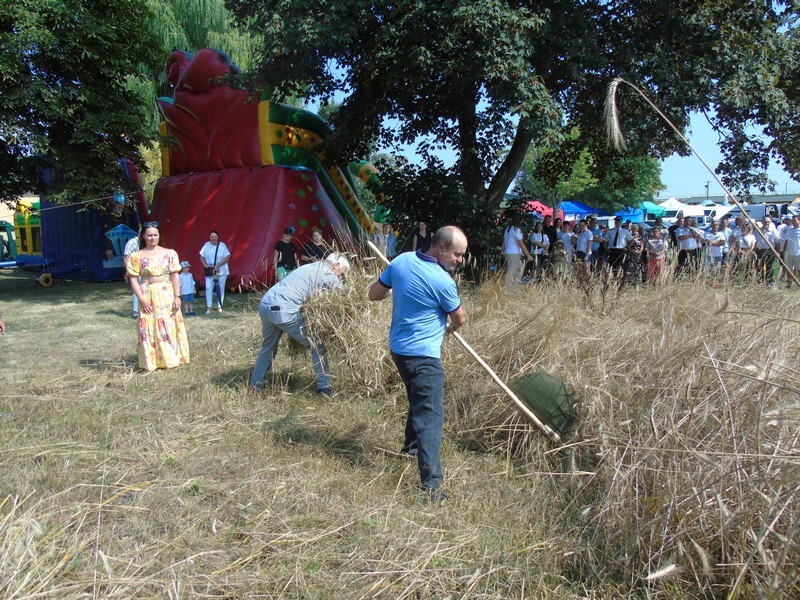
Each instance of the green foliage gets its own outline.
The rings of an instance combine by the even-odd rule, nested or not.
[[[494,212],[485,201],[483,196],[470,195],[462,188],[457,170],[445,168],[441,162],[432,158],[427,165],[399,164],[392,168],[384,168],[386,164],[379,160],[376,165],[380,170],[386,196],[385,204],[391,209],[393,227],[400,231],[400,238],[407,239],[416,231],[418,221],[423,220],[434,230],[447,223],[457,223],[469,232],[469,245],[471,253],[482,256],[490,246],[493,233]]]
[[[157,136],[155,126],[159,119],[155,103],[156,96],[167,91],[162,73],[164,62],[173,48],[194,50],[204,46],[221,47],[241,65],[248,66],[252,56],[251,38],[231,28],[231,17],[220,0],[8,0],[0,4],[0,170],[3,174],[0,199],[10,203],[24,193],[45,191],[40,180],[43,169],[51,169],[55,177],[47,191],[56,200],[77,197],[88,199],[103,197],[109,191],[126,185],[117,161],[121,156],[133,159],[144,173],[148,171],[144,157],[153,155],[147,148]]]
[[[42,167],[52,167],[57,175],[51,191],[65,196],[80,195],[91,199],[123,184],[117,160],[122,155],[139,160],[138,146],[152,138],[154,133],[148,126],[151,108],[138,83],[143,72],[154,69],[157,63],[157,44],[145,25],[147,10],[140,0],[121,0],[111,3],[98,0],[11,0],[0,4],[0,171],[3,175],[0,199],[9,201],[36,188]]]
[[[515,183],[515,194],[547,200],[574,198],[585,190],[596,185],[598,180],[590,173],[594,163],[593,157],[588,150],[580,146],[580,134],[578,128],[573,128],[558,145],[547,144],[543,146],[533,143],[526,153],[522,166]]]
[[[626,207],[637,207],[646,200],[652,201],[654,194],[664,188],[660,179],[661,169],[659,162],[655,159],[647,157],[639,158],[623,156],[609,166],[604,173],[603,178],[594,186],[590,186],[574,196],[575,199],[580,200],[591,206],[612,211]]]
[[[174,49],[193,51],[204,48],[217,48],[227,53],[235,64],[244,70],[253,67],[254,43],[252,38],[248,33],[239,30],[233,26],[231,13],[226,9],[224,0],[146,0],[151,16],[149,27],[159,37],[161,48],[167,53]]]
[[[800,79],[798,69],[800,39],[796,33],[800,5],[796,1],[749,3],[734,0],[708,1],[649,2],[634,0],[610,3],[610,8],[618,19],[609,29],[609,48],[615,49],[626,68],[617,72],[634,83],[644,84],[649,95],[680,128],[687,125],[689,111],[703,111],[718,135],[725,162],[716,169],[727,186],[740,193],[752,187],[762,191],[772,187],[764,172],[770,156],[796,176],[800,168],[800,152],[796,143],[800,129]],[[686,156],[688,148],[677,143],[672,135],[633,94],[622,92],[622,123],[632,155],[663,157],[676,150]]]
[[[433,149],[457,147],[460,160],[455,171],[459,187],[467,194],[486,197],[486,183],[500,166],[496,148],[509,145],[520,121],[526,137],[536,132],[557,137],[562,114],[538,75],[530,69],[532,38],[543,20],[534,11],[497,0],[457,0],[437,3],[403,2],[397,4],[350,2],[323,4],[311,0],[255,2],[242,0],[231,2],[236,14],[264,37],[258,75],[264,84],[273,84],[281,97],[298,92],[307,85],[309,94],[329,98],[341,91],[350,92],[333,120],[335,134],[326,147],[326,155],[340,162],[367,155],[374,140],[386,148],[418,141],[421,136],[426,140],[418,150],[427,159]],[[516,166],[503,176],[506,185],[497,184],[501,196],[516,171]]]
[[[418,151],[430,166],[416,173],[427,182],[435,171],[443,177],[435,189],[457,187],[464,195],[496,208],[520,167],[530,144],[558,149],[555,155],[541,158],[556,168],[539,170],[536,179],[558,196],[558,190],[590,189],[592,176],[601,186],[627,184],[601,195],[611,203],[629,202],[658,186],[648,179],[645,186],[634,181],[648,158],[658,159],[687,150],[656,113],[638,97],[621,91],[618,100],[629,151],[621,156],[608,148],[602,114],[603,101],[610,80],[620,75],[645,88],[654,101],[679,128],[685,128],[692,111],[708,111],[722,138],[728,166],[720,172],[733,189],[767,183],[759,173],[770,153],[793,173],[800,165],[798,48],[796,0],[753,4],[732,0],[581,0],[506,3],[499,0],[462,0],[381,2],[297,0],[230,0],[231,9],[261,40],[261,50],[254,80],[274,85],[280,96],[301,92],[328,99],[339,93],[345,97],[333,120],[335,134],[327,143],[326,154],[340,163],[368,154],[373,143],[388,149],[422,141]],[[459,158],[453,170],[438,168],[431,151],[451,147]],[[761,145],[745,134],[754,128],[763,130],[768,140]],[[577,184],[576,163],[584,172]],[[436,211],[440,222],[450,213]],[[576,127],[580,138],[569,139]]]
[[[607,165],[599,180],[594,174],[595,159],[587,149],[580,150],[570,143],[579,139],[577,134],[572,134],[562,148],[530,148],[514,189],[515,193],[524,197],[541,199],[551,205],[562,200],[579,200],[597,208],[612,211],[628,206],[637,206],[645,200],[652,200],[654,194],[663,188],[660,177],[661,171],[659,162],[655,158],[622,156]]]

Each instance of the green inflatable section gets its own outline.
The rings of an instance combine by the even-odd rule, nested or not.
[[[293,107],[280,103],[276,103],[270,102],[269,109],[269,116],[270,122],[283,124],[305,129],[314,133],[322,139],[326,138],[331,134],[331,130],[327,123],[319,116],[311,112],[301,108]]]
[[[366,234],[355,217],[315,154],[309,150],[284,146],[274,145],[272,147],[275,164],[306,167],[314,171],[323,187],[328,194],[340,214],[344,217],[351,232],[357,236]]]
[[[278,145],[272,145],[273,158],[276,165],[307,167],[314,171],[338,211],[344,218],[351,232],[357,236],[369,236],[369,232],[365,232],[363,228],[351,210],[321,163],[316,153],[302,148],[295,148]],[[331,132],[329,125],[319,116],[304,109],[270,101],[269,108],[269,122],[278,124],[291,126],[307,130],[324,140]],[[356,189],[348,171],[344,170],[345,177],[354,189]],[[262,99],[267,99],[269,93],[266,89]]]

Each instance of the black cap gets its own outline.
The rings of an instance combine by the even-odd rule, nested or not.
[[[284,234],[293,234],[293,228],[291,227],[285,227],[283,231]]]

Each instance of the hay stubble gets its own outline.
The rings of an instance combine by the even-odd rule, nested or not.
[[[308,355],[283,343],[269,390],[256,394],[244,388],[260,339],[254,297],[232,296],[225,314],[189,320],[192,365],[169,372],[137,374],[129,297],[122,287],[59,282],[48,290],[29,288],[20,276],[0,274],[2,285],[14,292],[3,304],[9,330],[2,342],[1,441],[0,588],[5,596],[228,597],[613,597],[645,594],[666,597],[789,595],[797,591],[799,373],[796,367],[798,324],[779,319],[796,311],[796,296],[767,290],[714,290],[692,281],[656,290],[577,289],[555,285],[506,295],[497,281],[462,289],[471,321],[462,334],[506,381],[540,369],[556,374],[573,386],[580,403],[580,422],[562,448],[554,448],[519,417],[508,400],[452,341],[446,342],[443,355],[448,376],[444,462],[453,502],[435,510],[416,499],[417,467],[391,454],[401,443],[406,398],[386,349],[389,303],[368,303],[364,294],[375,273],[355,266],[344,297],[323,296],[308,318],[328,340],[337,398],[321,401],[315,397]],[[50,311],[57,302],[70,311]]]

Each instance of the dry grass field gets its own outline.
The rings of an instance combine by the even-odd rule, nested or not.
[[[245,387],[260,339],[256,295],[229,295],[225,313],[188,319],[192,365],[149,374],[138,373],[129,293],[125,285],[58,281],[50,288],[37,287],[28,273],[0,270],[0,309],[9,329],[0,342],[0,591],[4,598],[785,598],[800,597],[800,341],[800,291],[710,286],[698,281],[622,291],[597,283],[583,290],[554,284],[505,295],[498,281],[462,288],[470,320],[462,335],[508,381],[539,369],[559,376],[571,386],[579,403],[577,424],[560,446],[550,442],[519,417],[512,404],[454,341],[446,339],[443,358],[448,376],[443,460],[450,502],[443,506],[427,505],[418,495],[416,466],[394,454],[400,448],[407,400],[387,354],[389,303],[368,304],[364,294],[376,271],[355,266],[344,295],[322,298],[308,316],[329,343],[336,398],[316,398],[308,354],[283,342],[270,388],[256,394]]]

